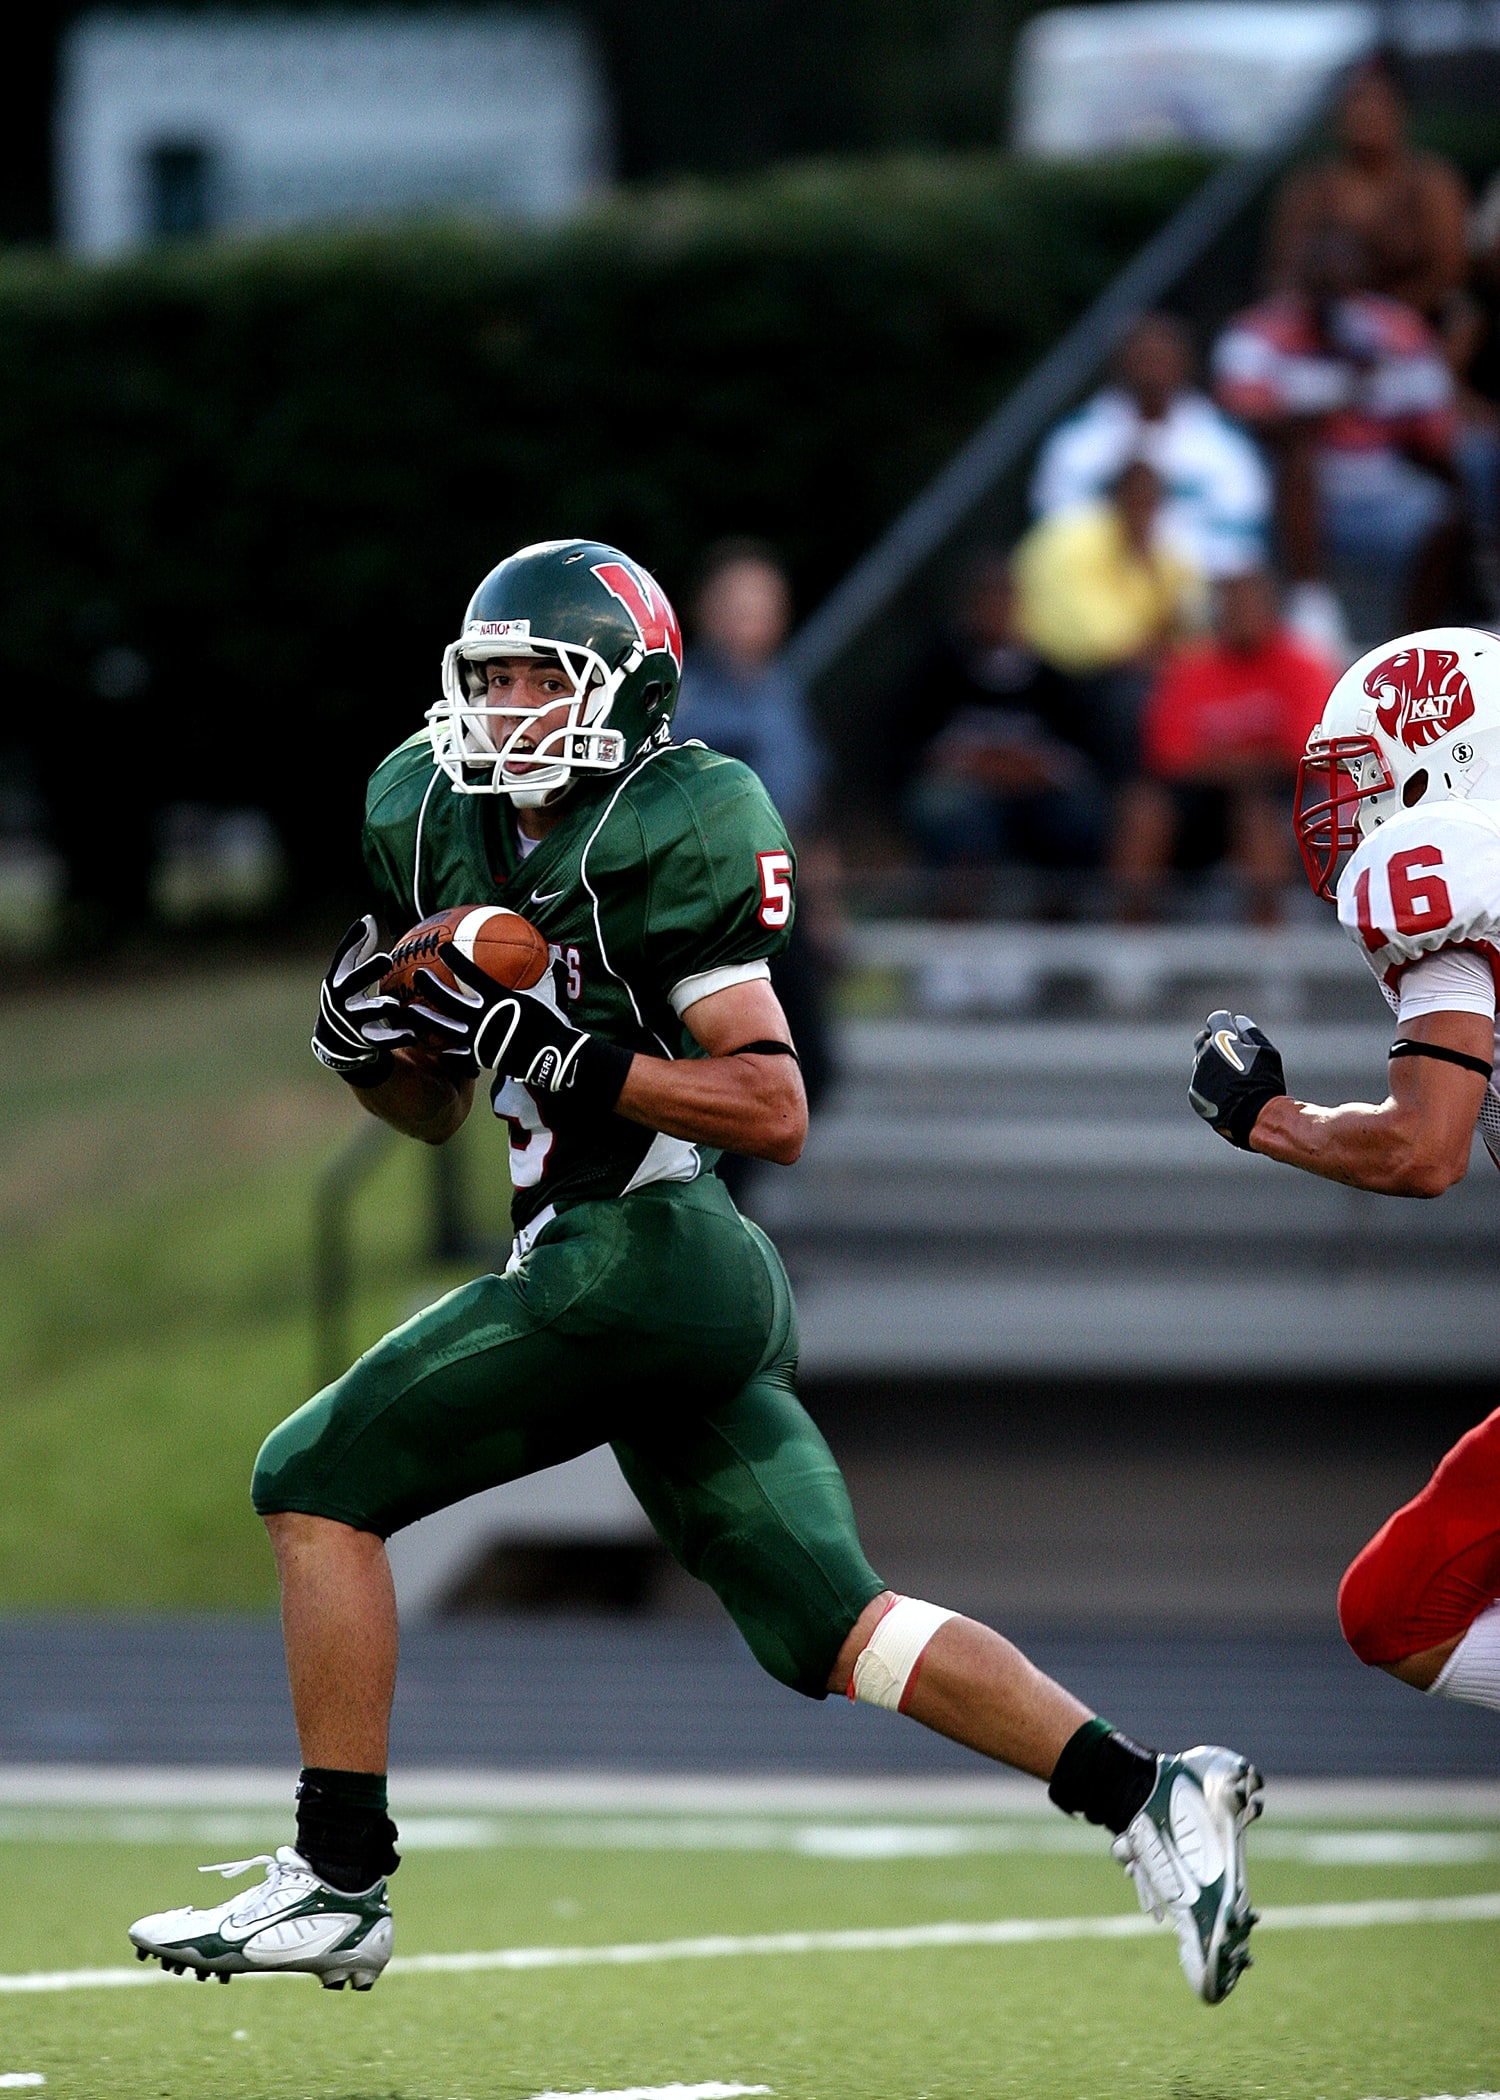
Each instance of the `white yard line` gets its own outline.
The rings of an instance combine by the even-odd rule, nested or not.
[[[673,1775],[589,1772],[459,1771],[398,1767],[392,1774],[392,1797],[405,1814],[589,1814],[740,1816],[1033,1816],[1050,1819],[1056,1815],[1041,1783],[1016,1775],[978,1771],[972,1776],[913,1778]],[[135,1767],[47,1764],[0,1766],[0,1808],[134,1809],[180,1812],[272,1808],[289,1814],[296,1773],[280,1768]],[[1346,1818],[1500,1820],[1500,1782],[1468,1780],[1283,1780],[1272,1776],[1267,1794],[1275,1820]]]
[[[737,2100],[737,2096],[768,2095],[773,2091],[769,2086],[708,2081],[694,2084],[676,2083],[652,2087],[635,2087],[603,2091],[591,2088],[570,2092],[549,2092],[533,2096],[533,2100]],[[1494,2100],[1494,2096],[1482,2096],[1482,2100]]]
[[[851,1863],[968,1856],[1104,1856],[1108,1839],[1100,1830],[1062,1818],[991,1817],[960,1822],[800,1821],[750,1817],[665,1816],[607,1817],[402,1815],[399,1838],[402,1852],[522,1849],[775,1853]],[[0,1843],[240,1846],[245,1849],[272,1848],[286,1836],[285,1817],[267,1809],[254,1814],[0,1809]],[[1256,1860],[1281,1859],[1314,1866],[1400,1868],[1486,1864],[1500,1859],[1500,1829],[1317,1828],[1299,1823],[1258,1829],[1253,1840]]]
[[[872,1953],[1135,1938],[1158,1931],[1153,1919],[1134,1912],[1075,1917],[943,1922],[918,1926],[732,1936],[718,1935],[659,1942],[517,1948],[394,1957],[387,1975],[447,1974],[624,1966],[761,1956],[791,1957],[824,1953]],[[1434,1923],[1500,1921],[1500,1891],[1456,1896],[1270,1907],[1261,1913],[1258,1931],[1338,1930]],[[126,1967],[0,1974],[0,1993],[42,1993],[183,1981],[147,1964]]]

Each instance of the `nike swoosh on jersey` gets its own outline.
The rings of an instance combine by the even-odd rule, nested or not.
[[[532,892],[529,902],[534,905],[542,905],[556,900],[565,894],[565,890],[561,890],[551,893]]]

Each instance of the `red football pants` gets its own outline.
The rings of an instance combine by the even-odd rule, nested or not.
[[[1477,1615],[1500,1596],[1500,1413],[1499,1409],[1471,1431],[1444,1457],[1424,1490],[1391,1517],[1348,1568],[1340,1587],[1337,1606],[1344,1635],[1360,1659],[1370,1665],[1389,1665],[1453,1639],[1465,1631]]]

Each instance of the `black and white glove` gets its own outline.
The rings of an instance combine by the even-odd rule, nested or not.
[[[415,1028],[404,1020],[399,1001],[379,991],[379,983],[391,966],[391,956],[380,947],[375,921],[368,913],[349,928],[339,943],[321,988],[319,1014],[310,1044],[317,1059],[356,1088],[365,1089],[382,1083],[394,1069],[393,1046],[415,1042]]]
[[[449,1072],[489,1069],[543,1092],[568,1095],[580,1104],[608,1111],[616,1105],[634,1054],[574,1026],[561,1014],[549,974],[532,990],[511,990],[498,985],[449,942],[437,952],[457,984],[448,987],[430,970],[418,970],[410,1012],[424,1026]]]
[[[1187,1096],[1195,1112],[1238,1148],[1247,1150],[1254,1123],[1268,1102],[1287,1093],[1280,1053],[1249,1017],[1220,1009],[1211,1014],[1195,1039],[1195,1057]]]

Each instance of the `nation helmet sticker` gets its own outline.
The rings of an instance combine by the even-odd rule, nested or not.
[[[1476,712],[1472,692],[1456,651],[1437,648],[1403,648],[1386,658],[1367,674],[1363,690],[1377,703],[1375,714],[1385,735],[1399,739],[1411,753],[1431,746],[1470,718]]]
[[[531,622],[527,617],[499,620],[475,620],[468,623],[466,633],[467,637],[506,640],[530,641]]]

